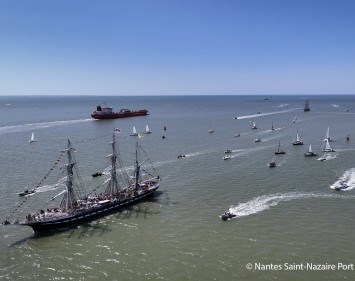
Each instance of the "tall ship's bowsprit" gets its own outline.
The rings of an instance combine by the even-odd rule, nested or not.
[[[148,115],[148,110],[144,109],[132,111],[128,109],[122,109],[118,112],[114,112],[112,107],[108,107],[105,105],[99,105],[96,110],[91,115],[92,118],[97,119],[112,119],[123,118],[141,116]]]
[[[72,226],[101,217],[135,203],[152,195],[158,189],[160,180],[159,176],[154,176],[155,169],[145,162],[150,162],[149,158],[137,142],[136,146],[134,176],[129,176],[127,172],[122,172],[122,176],[118,177],[117,172],[116,161],[118,157],[116,150],[116,145],[115,136],[113,136],[113,141],[110,143],[112,147],[112,154],[108,156],[111,160],[111,166],[110,177],[102,185],[97,187],[88,195],[82,195],[82,188],[78,179],[78,173],[74,156],[74,149],[69,140],[64,153],[67,154],[68,161],[65,166],[66,174],[65,189],[60,194],[64,194],[60,206],[47,208],[47,209],[29,213],[22,222],[17,220],[13,223],[9,223],[9,218],[3,223],[4,225],[13,224],[25,226],[29,226],[36,232],[48,231]],[[53,201],[59,194],[52,198]]]

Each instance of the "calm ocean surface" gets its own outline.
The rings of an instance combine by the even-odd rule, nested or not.
[[[231,96],[151,97],[0,97],[0,193],[0,219],[23,219],[28,212],[44,208],[49,200],[63,190],[62,175],[51,176],[52,182],[41,185],[38,193],[24,200],[17,195],[21,190],[35,188],[54,164],[69,138],[77,149],[76,158],[82,181],[89,191],[98,183],[90,175],[108,167],[109,143],[114,127],[122,130],[118,138],[118,145],[125,167],[133,166],[135,138],[129,136],[134,125],[140,133],[148,123],[152,133],[139,140],[150,156],[162,180],[159,190],[154,198],[90,223],[62,232],[42,237],[34,235],[31,228],[16,226],[0,227],[0,280],[254,280],[355,280],[355,268],[337,267],[355,263],[355,96],[309,96],[311,112],[303,112],[304,96],[274,96],[266,101],[264,96]],[[150,116],[101,121],[91,119],[90,114],[103,101],[116,109],[149,109]],[[326,156],[327,161],[317,161],[323,154],[321,150],[327,127],[330,127],[331,146],[336,151]],[[335,265],[335,270],[313,270],[300,267],[310,264]],[[218,217],[225,211],[230,209],[237,214],[237,218],[224,222]],[[350,186],[346,191],[334,191],[334,185],[341,180],[347,181]],[[310,143],[318,156],[310,158],[303,157]],[[305,146],[292,146],[292,141],[297,131]],[[232,149],[232,160],[221,160],[226,149]],[[274,156],[279,142],[286,154]],[[33,131],[38,141],[30,145],[28,141]],[[266,165],[274,159],[278,167],[271,169]],[[251,122],[254,117],[258,130],[251,130]],[[207,133],[211,126],[216,131],[212,134]],[[288,265],[299,265],[294,271]],[[187,155],[182,159],[176,159],[181,154]],[[253,142],[260,137],[261,143]],[[345,140],[349,133],[350,141]],[[296,116],[297,122],[291,123]]]

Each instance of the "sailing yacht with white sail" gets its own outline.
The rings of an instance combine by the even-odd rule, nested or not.
[[[317,154],[312,151],[311,143],[310,142],[308,150],[304,155],[307,157],[317,156]]]
[[[29,142],[29,143],[36,142],[37,141],[34,136],[34,132],[32,132]]]
[[[324,139],[324,144],[322,150],[322,151],[327,152],[335,152],[331,147],[329,143],[329,140],[328,139]]]
[[[299,137],[298,130],[296,134],[296,135],[292,143],[294,145],[303,145],[303,141],[301,141]]]
[[[330,130],[328,126],[327,128],[325,136],[325,140],[326,138],[329,142],[333,140],[331,139],[330,136],[329,130]]]
[[[132,131],[133,132],[129,135],[132,136],[138,136],[137,130],[136,130],[135,126],[133,126]]]
[[[148,125],[146,125],[144,134],[151,134],[151,132]]]
[[[256,124],[254,119],[253,117],[252,124],[252,129],[257,129]]]

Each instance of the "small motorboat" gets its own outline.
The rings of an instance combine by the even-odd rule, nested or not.
[[[232,153],[232,150],[230,149],[226,149],[228,150],[224,151],[225,154]]]
[[[346,181],[343,180],[339,182],[337,186],[334,187],[334,189],[339,191],[342,190],[343,190],[349,187],[349,186]]]
[[[277,163],[273,161],[271,162],[267,165],[271,168],[278,166],[275,164]]]
[[[230,212],[224,212],[220,217],[221,219],[225,221],[228,220],[232,219],[232,218],[236,217],[236,214],[234,214]]]
[[[178,158],[179,160],[181,158],[185,158],[187,156],[183,154],[182,155],[178,155],[177,159]]]
[[[230,160],[231,158],[232,157],[228,154],[224,156],[223,159],[224,160]]]
[[[240,137],[241,136],[240,133],[236,133],[235,137]]]
[[[100,172],[95,172],[97,173],[92,174],[92,177],[98,177],[104,175]]]
[[[256,142],[261,142],[261,139],[259,138],[257,138],[253,141]]]
[[[26,196],[32,194],[34,194],[36,192],[35,189],[30,189],[32,190],[25,190],[21,192],[18,193],[19,196]]]

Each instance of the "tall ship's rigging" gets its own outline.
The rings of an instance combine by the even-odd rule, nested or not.
[[[121,169],[123,175],[119,178],[117,175],[117,168],[116,164],[118,156],[116,149],[116,144],[115,135],[113,135],[113,139],[110,143],[112,147],[112,153],[108,156],[111,161],[110,178],[101,185],[97,187],[87,195],[83,195],[78,178],[78,172],[74,155],[74,149],[69,139],[66,148],[62,152],[66,154],[68,160],[64,167],[66,172],[65,189],[51,200],[52,201],[61,194],[64,194],[60,206],[29,213],[23,221],[16,220],[10,224],[9,217],[4,221],[4,225],[14,224],[24,226],[29,226],[36,232],[48,231],[72,226],[104,216],[110,213],[121,209],[128,205],[134,204],[143,199],[154,194],[159,187],[160,177],[153,175],[155,169],[144,163],[151,161],[138,143],[136,143],[134,172],[133,176],[129,176],[127,172]],[[100,193],[100,188],[106,188]],[[144,160],[140,155],[140,151],[143,156]]]

